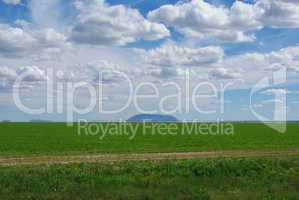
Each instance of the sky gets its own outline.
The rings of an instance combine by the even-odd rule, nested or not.
[[[191,1],[163,0],[7,0],[0,0],[0,120],[23,121],[37,120],[72,121],[83,119],[91,121],[114,121],[125,120],[136,114],[145,113],[175,115],[179,120],[222,121],[257,120],[264,121],[299,120],[299,0],[195,0]]]

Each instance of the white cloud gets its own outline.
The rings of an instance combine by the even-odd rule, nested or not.
[[[91,71],[91,75],[94,83],[111,83],[115,84],[116,83],[120,83],[123,79],[124,81],[124,76],[130,77],[128,76],[134,76],[134,72],[129,70],[128,68],[122,67],[119,65],[109,61],[105,60],[101,60],[96,62],[91,62],[87,64],[87,68]]]
[[[24,79],[23,79],[24,81],[33,82],[43,81],[47,80],[47,75],[46,77],[45,71],[36,66],[24,66],[26,67],[22,67],[17,70],[17,74],[20,75],[26,75]]]
[[[265,26],[269,26],[277,28],[298,28],[299,26],[299,1],[295,0],[259,0],[256,4],[256,6],[262,9],[264,13],[263,14],[261,18],[261,20],[264,24]]]
[[[24,75],[24,81],[34,82],[37,81],[43,81],[47,80],[46,72],[39,67],[35,66],[29,66],[21,67],[16,69],[10,68],[3,66],[5,67],[0,67],[0,78],[6,78],[10,80],[14,80],[19,76]]]
[[[179,3],[175,5],[165,5],[149,13],[148,18],[152,21],[164,23],[168,26],[172,26],[188,37],[195,37],[202,38],[213,37],[223,41],[236,42],[244,42],[253,41],[255,38],[249,31],[257,30],[261,28],[261,23],[257,20],[260,10],[252,5],[246,4],[238,1],[229,9],[222,7],[218,7],[201,0],[196,0],[185,3]]]
[[[17,76],[16,72],[14,72],[16,71],[12,69],[5,66],[1,67],[0,68],[0,79],[14,80]]]
[[[210,78],[217,79],[231,79],[242,78],[247,86],[256,83],[257,80],[269,76],[274,71],[284,69],[289,73],[295,73],[299,72],[299,47],[296,46],[284,48],[277,51],[266,53],[248,53],[232,56],[224,56],[223,50],[221,48],[213,46],[194,48],[181,46],[171,43],[169,44],[165,44],[155,49],[144,51],[141,53],[144,57],[144,62],[156,67],[149,68],[149,72],[156,77],[164,77],[170,75],[174,76],[177,72],[176,69],[191,67],[197,70],[197,74],[204,76],[208,74]],[[171,70],[161,68],[176,68]]]
[[[222,48],[216,46],[212,46],[195,48],[182,47],[172,44],[166,44],[159,47],[145,52],[145,56],[146,62],[153,65],[169,67],[177,67],[181,66],[188,67],[200,67],[220,62],[224,54]]]
[[[124,45],[141,39],[148,40],[157,40],[169,36],[169,32],[164,25],[146,20],[139,12],[138,10],[126,7],[123,5],[110,6],[102,0],[91,0],[89,1],[76,1],[75,4],[79,12],[76,22],[72,30],[71,37],[72,40],[78,43],[84,43],[98,45]]]
[[[20,67],[16,69],[14,68],[10,68],[5,66],[1,66],[3,67],[0,67],[0,92],[5,91],[11,91],[12,88],[15,87],[14,84],[18,77],[23,76],[22,79],[21,86],[20,84],[20,89],[26,89],[31,88],[36,85],[45,81],[48,79],[44,70],[43,71],[40,67],[34,66],[30,66]]]
[[[17,5],[21,3],[21,0],[1,0],[5,3],[8,4]]]
[[[232,69],[237,70],[241,70],[246,71],[246,78],[249,80],[256,80],[260,77],[270,73],[270,72],[279,70],[284,68],[288,72],[297,72],[299,68],[299,49],[298,45],[293,47],[289,47],[281,49],[280,50],[267,53],[247,53],[239,55],[227,57],[224,58],[222,63],[219,64],[219,67],[223,67]]]
[[[0,51],[3,56],[23,56],[30,57],[34,53],[40,53],[43,49],[52,48],[63,48],[68,46],[67,39],[64,35],[52,29],[32,30],[28,28],[24,28],[14,27],[4,24],[0,24]]]
[[[230,21],[230,26],[231,26],[235,29],[243,31],[247,31],[258,30],[262,28],[262,24],[259,20],[261,17],[263,13],[262,9],[256,6],[251,4],[247,4],[240,1],[235,1],[229,11],[228,9],[228,14]]]
[[[76,78],[74,73],[72,72],[66,72],[61,70],[57,72],[56,75],[57,80],[67,82],[72,82],[76,81]]]
[[[299,47],[295,46],[281,49],[280,50],[267,53],[247,53],[238,55],[228,56],[224,56],[221,62],[214,63],[205,67],[191,68],[196,71],[197,76],[201,76],[203,77],[207,76],[215,81],[225,79],[239,79],[243,81],[236,85],[239,88],[250,88],[259,81],[266,78],[271,82],[272,78],[272,72],[283,69],[286,71],[288,79],[287,80],[288,83],[298,81],[299,73]],[[175,67],[179,65],[171,65]],[[204,66],[203,64],[198,66]]]
[[[179,31],[187,35],[206,38],[215,37],[221,40],[232,41],[244,41],[249,38],[254,39],[253,32],[266,25],[260,19],[264,13],[257,4],[248,4],[236,1],[231,8],[217,7],[204,1],[195,1],[173,5],[162,6],[159,10],[151,12],[148,17],[152,20],[158,22],[152,22],[143,17],[137,10],[120,5],[111,6],[101,1],[88,0],[90,1],[75,1],[78,9],[78,15],[69,38],[68,32],[60,31],[67,29],[67,27],[58,30],[42,25],[48,21],[50,27],[57,23],[56,14],[45,21],[38,21],[38,16],[42,16],[42,13],[35,14],[32,23],[20,22],[15,26],[2,24],[0,28],[0,56],[3,64],[14,67],[32,65],[65,69],[65,74],[73,74],[69,76],[62,75],[59,79],[64,80],[77,80],[98,81],[97,73],[105,70],[109,72],[104,78],[105,82],[116,83],[122,78],[112,70],[119,70],[139,80],[143,80],[144,76],[152,76],[147,78],[173,78],[181,75],[188,66],[196,72],[195,76],[206,79],[209,77],[215,79],[232,79],[242,77],[252,83],[269,72],[284,68],[290,71],[298,72],[299,66],[299,47],[290,47],[268,53],[249,53],[233,56],[225,56],[222,48],[218,46],[208,46],[194,45],[184,46],[180,43],[167,43],[150,50],[136,50],[129,48],[110,47],[110,45],[122,45],[142,39],[149,40],[162,38],[168,35],[169,31],[161,24],[159,20],[169,26],[174,26]],[[79,45],[75,42],[94,44],[108,45],[104,47],[95,45]],[[39,9],[35,0],[36,8],[31,1],[31,11]],[[73,47],[69,51],[63,52],[62,48]],[[51,59],[53,54],[57,55],[58,59]],[[37,80],[39,76],[32,76],[32,80]],[[296,1],[285,1],[296,5]],[[153,25],[159,29],[152,29]],[[3,70],[2,74],[9,72]],[[46,7],[52,6],[51,2]],[[80,70],[75,69],[77,65]]]
[[[265,106],[261,103],[259,104],[257,103],[256,103],[252,105],[252,107],[257,108],[263,108]]]
[[[35,37],[38,41],[39,43],[38,45],[45,47],[63,47],[65,44],[66,46],[66,40],[67,40],[66,36],[61,33],[57,32],[53,29],[51,28],[47,28],[49,29],[45,29],[34,32],[33,33]]]
[[[20,28],[11,27],[7,25],[1,24],[0,25],[0,52],[1,52],[5,54],[15,53],[21,51],[22,51],[30,46],[35,42],[35,38],[32,35]]]
[[[9,68],[5,66],[0,66],[0,92],[6,92],[10,90],[12,88],[13,82],[16,79],[17,75],[14,69]]]
[[[269,88],[271,89],[267,89],[261,92],[263,94],[269,95],[280,94],[284,94],[284,95],[288,93],[288,91],[284,89],[276,88]]]
[[[183,70],[179,68],[167,67],[157,67],[159,68],[155,68],[149,69],[149,75],[151,75],[151,76],[163,79],[173,78],[177,76],[185,74]]]
[[[241,1],[235,1],[232,6],[228,8],[221,6],[216,6],[202,0],[195,0],[187,2],[180,2],[174,5],[165,5],[148,13],[148,17],[151,21],[156,22],[163,23],[171,27],[175,27],[177,31],[188,37],[193,37],[203,39],[212,38],[227,42],[250,42],[255,40],[254,32],[259,30],[266,26],[277,28],[299,28],[299,3],[295,0],[258,0],[253,4],[245,3]]]
[[[260,93],[267,95],[281,94],[282,95],[290,94],[295,95],[299,94],[299,91],[297,90],[292,90],[285,88],[286,89],[280,88],[271,88],[269,89],[264,90]]]
[[[220,79],[236,79],[241,77],[241,74],[237,72],[235,72],[226,68],[218,68],[211,70],[209,76],[213,79],[219,80]]]
[[[281,103],[282,103],[280,100],[276,99],[270,99],[266,100],[263,100],[262,103],[263,104],[265,105],[266,104]]]

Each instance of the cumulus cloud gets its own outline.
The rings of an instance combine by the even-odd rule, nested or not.
[[[39,67],[35,66],[29,66],[21,67],[16,69],[12,68],[9,68],[5,66],[2,67],[0,67],[0,78],[6,78],[4,79],[14,80],[19,76],[23,76],[25,77],[21,80],[31,82],[43,81],[47,80],[46,72]]]
[[[57,1],[43,5],[42,12],[38,12],[38,0],[33,0],[29,5],[34,19],[29,23],[21,21],[13,25],[0,24],[0,57],[5,57],[3,64],[9,66],[10,61],[14,66],[34,65],[60,68],[78,65],[82,66],[82,71],[69,76],[62,76],[58,79],[65,80],[84,79],[98,81],[97,73],[105,71],[103,81],[107,83],[119,83],[122,77],[113,71],[119,71],[142,80],[142,75],[160,78],[172,78],[180,75],[188,67],[194,69],[198,75],[215,79],[230,79],[239,78],[246,70],[246,79],[255,80],[266,73],[284,68],[290,71],[299,72],[299,47],[290,47],[268,53],[249,53],[233,56],[225,56],[222,48],[218,46],[184,46],[180,43],[164,43],[159,47],[148,50],[136,50],[125,48],[96,46],[100,45],[124,45],[141,39],[148,40],[154,40],[166,37],[170,34],[166,26],[173,27],[178,31],[189,37],[207,38],[211,37],[226,41],[237,42],[254,40],[254,32],[266,26],[277,27],[295,27],[297,22],[281,25],[275,24],[270,20],[270,14],[277,10],[274,5],[281,3],[283,10],[291,9],[291,6],[283,6],[292,4],[294,10],[298,5],[297,1],[287,0],[272,1],[268,0],[259,0],[252,4],[237,1],[229,8],[222,6],[216,6],[202,0],[198,0],[163,6],[149,13],[147,18],[143,17],[138,10],[121,5],[110,5],[101,0],[75,1],[75,5],[78,10],[74,23],[61,29],[49,28],[57,23],[57,16],[52,16],[44,21],[38,20],[44,11],[56,4]],[[289,11],[283,14],[279,11],[277,15],[278,20],[289,22],[296,18],[294,11]],[[31,76],[31,80],[43,80],[41,73],[36,69],[32,72],[40,75]],[[13,77],[13,73],[3,69],[0,75]],[[71,45],[76,47],[65,53],[60,50]],[[60,62],[50,59],[53,54],[61,56]],[[106,61],[96,61],[108,59],[113,61],[117,60],[118,64]],[[11,60],[16,56],[23,56],[19,59]],[[77,44],[95,44],[94,46]],[[49,26],[42,26],[48,22]],[[65,31],[68,27],[70,32]],[[85,74],[84,70],[90,71]],[[68,70],[65,74],[70,74]],[[87,73],[92,73],[87,77]],[[15,72],[17,75],[20,70]]]
[[[262,104],[266,105],[267,104],[279,103],[282,103],[280,100],[276,99],[270,99],[266,100],[264,100],[263,99]]]
[[[211,79],[214,75],[214,79],[229,78],[231,72],[235,77],[241,78],[244,81],[238,86],[243,87],[252,87],[258,81],[268,77],[271,81],[273,71],[283,75],[284,71],[287,76],[287,81],[289,82],[298,80],[299,64],[299,46],[292,46],[294,47],[289,47],[267,53],[248,53],[237,55],[224,57],[221,62],[210,67],[215,67],[218,69],[211,69],[209,76]],[[238,77],[240,73],[243,76]],[[279,70],[285,70],[280,72]]]
[[[282,69],[292,72],[293,71],[297,71],[298,67],[299,55],[299,47],[297,46],[283,48],[277,51],[273,51],[268,53],[247,53],[235,56],[226,57],[221,65],[225,66],[243,69],[249,72],[253,72],[272,71],[276,71]]]
[[[299,1],[295,0],[259,0],[255,5],[263,10],[263,14],[260,20],[264,23],[265,26],[269,26],[277,28],[298,28],[299,26]]]
[[[111,83],[115,84],[116,83],[120,83],[120,81],[124,79],[124,76],[130,76],[134,73],[128,70],[130,69],[122,67],[117,64],[114,63],[106,60],[102,60],[95,62],[91,62],[87,64],[87,68],[91,71],[91,75],[94,83],[104,83],[108,84]]]
[[[182,75],[184,74],[184,70],[180,68],[166,67],[155,67],[157,68],[153,68],[149,69],[149,75],[150,75],[157,78],[166,79],[171,78]]]
[[[22,51],[29,46],[31,46],[35,41],[35,40],[32,36],[32,35],[20,28],[10,27],[9,25],[1,24],[0,25],[0,51],[3,53],[13,53],[17,52]]]
[[[28,66],[16,68],[12,68],[4,66],[0,66],[0,91],[11,91],[12,88],[15,87],[14,84],[18,77],[22,77],[22,83],[21,81],[20,89],[26,89],[45,81],[48,79],[44,70],[43,71],[40,67],[34,66]]]
[[[221,79],[236,79],[241,77],[241,74],[237,72],[235,72],[229,69],[225,68],[218,68],[211,70],[209,74],[210,76],[210,78],[218,80]]]
[[[36,66],[24,66],[26,67],[22,67],[17,70],[17,74],[20,75],[24,75],[24,81],[33,82],[43,81],[47,80],[47,75],[46,77],[45,71]]]
[[[16,5],[21,3],[21,0],[2,0],[4,3],[9,4]]]
[[[53,29],[32,30],[25,28],[14,27],[6,24],[0,24],[0,51],[3,56],[28,56],[28,53],[32,53],[35,52],[39,53],[42,49],[51,48],[62,48],[68,45],[66,36],[58,32]]]
[[[201,0],[196,0],[185,3],[179,3],[175,5],[165,5],[149,13],[148,18],[152,21],[164,23],[168,26],[174,27],[181,33],[189,37],[196,37],[200,38],[213,37],[223,41],[236,42],[242,42],[253,41],[255,38],[249,31],[257,30],[261,28],[261,23],[257,19],[260,13],[260,11],[252,5],[246,4],[238,1],[229,9],[222,7],[218,7]]]
[[[76,78],[74,73],[72,72],[67,72],[60,70],[56,73],[56,76],[57,80],[65,82],[72,82],[76,81]]]
[[[17,72],[16,74],[15,70],[12,69],[5,66],[1,67],[0,68],[0,79],[14,80],[17,76]]]
[[[263,94],[267,95],[282,94],[287,94],[287,91],[285,89],[277,88],[268,88],[270,89],[266,89],[261,92]]]
[[[13,81],[16,79],[17,75],[16,71],[12,69],[5,66],[0,66],[0,92],[3,91],[7,91],[11,89],[13,84]]]
[[[222,60],[224,54],[222,48],[215,46],[201,47],[197,48],[193,48],[183,47],[172,44],[166,44],[159,47],[145,52],[145,58],[147,62],[153,65],[169,67],[176,67],[180,66],[189,67],[199,67],[219,62]]]
[[[221,6],[216,6],[202,0],[194,0],[189,2],[180,2],[174,5],[165,5],[148,13],[148,17],[151,21],[156,22],[163,23],[171,27],[175,27],[176,30],[188,37],[194,37],[203,39],[211,37],[215,38],[221,41],[230,42],[250,42],[255,40],[254,32],[259,30],[266,26],[277,28],[299,28],[299,6],[298,1],[293,0],[257,0],[254,4],[250,4],[239,1],[235,1],[232,6],[228,8]]]
[[[215,46],[197,47],[197,48],[182,46],[172,42],[169,42],[164,44],[159,47],[153,49],[141,51],[138,52],[141,56],[146,67],[143,70],[143,75],[148,76],[148,75],[157,78],[165,79],[182,77],[186,72],[186,70],[193,73],[195,69],[197,77],[199,72],[202,77],[207,77],[207,73],[205,72],[208,67],[213,67],[221,64],[224,57],[224,52],[221,47]]]
[[[75,5],[79,12],[76,22],[72,30],[71,37],[72,40],[78,43],[84,43],[98,45],[124,45],[141,39],[148,40],[157,40],[169,36],[169,31],[164,25],[149,21],[140,14],[138,10],[126,7],[123,5],[117,5],[111,6],[104,2],[104,0],[90,0],[88,1],[76,1]]]
[[[286,70],[286,72],[294,72],[298,73],[299,71],[299,65],[298,65],[299,63],[295,64],[287,65],[279,63],[277,63],[270,65],[271,66],[265,68],[265,71],[270,71],[272,72],[280,70]]]
[[[52,28],[48,28],[46,29],[41,30],[34,32],[33,33],[33,34],[38,41],[40,46],[49,47],[57,47],[66,45],[66,41],[67,39],[65,35],[61,33],[57,32],[53,29]]]
[[[294,89],[282,88],[269,88],[264,90],[260,93],[267,95],[282,94],[280,95],[291,94],[295,95],[299,94],[299,91],[295,89],[294,91]]]

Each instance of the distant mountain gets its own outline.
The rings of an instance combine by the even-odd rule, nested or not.
[[[150,114],[139,114],[129,118],[128,121],[131,122],[176,122],[179,120],[173,116],[169,115]]]
[[[47,123],[52,121],[47,120],[37,119],[33,119],[28,122],[35,123]]]

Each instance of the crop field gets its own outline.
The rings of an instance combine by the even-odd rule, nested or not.
[[[36,166],[26,166],[0,167],[0,199],[53,199],[57,200],[64,199],[175,199],[193,199],[206,200],[213,199],[218,200],[229,199],[239,199],[246,200],[259,199],[296,200],[299,196],[299,158],[285,158],[277,159],[269,158],[249,159],[245,158],[239,159],[231,159],[211,159],[191,160],[169,161],[136,161],[99,164],[50,165]]]
[[[204,200],[217,199],[299,199],[299,123],[288,123],[286,133],[279,133],[265,125],[258,123],[233,123],[233,131],[228,133],[221,131],[215,132],[216,126],[211,129],[205,129],[212,124],[156,123],[91,123],[83,128],[76,125],[71,127],[63,123],[0,123],[0,199],[127,199],[200,199]],[[277,156],[272,155],[271,151],[276,151]]]
[[[159,123],[153,124],[131,123],[98,123],[99,128],[94,125],[90,127],[99,130],[96,132],[91,132],[80,130],[77,126],[69,127],[62,123],[0,123],[0,156],[7,156],[47,155],[63,155],[105,153],[133,153],[156,152],[191,152],[202,151],[225,150],[248,150],[271,149],[294,149],[299,147],[299,123],[288,123],[286,133],[279,133],[262,124],[256,123],[233,123],[234,130],[232,134],[228,134],[222,133],[216,134],[208,132],[198,132],[194,124],[172,123]],[[171,132],[163,132],[163,130],[171,130],[172,125],[178,127]],[[165,129],[157,128],[158,125]]]

